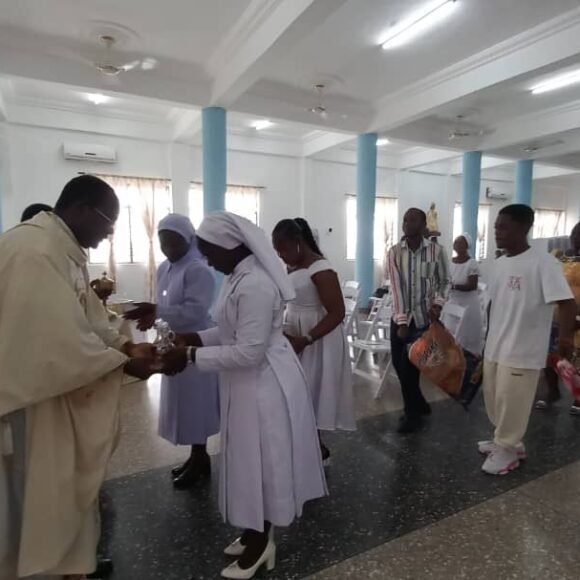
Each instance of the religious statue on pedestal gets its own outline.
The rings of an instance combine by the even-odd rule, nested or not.
[[[439,228],[438,221],[438,213],[436,209],[436,205],[433,201],[430,206],[430,208],[427,213],[427,228],[430,236],[436,237],[441,235]]]

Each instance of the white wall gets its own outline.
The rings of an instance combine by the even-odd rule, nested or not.
[[[3,189],[3,226],[7,228],[17,223],[22,209],[33,202],[54,203],[63,185],[81,171],[173,179],[174,210],[183,213],[188,211],[188,190],[190,181],[203,179],[200,147],[23,126],[5,126],[1,146]],[[354,164],[235,151],[228,151],[228,181],[232,183],[265,187],[261,196],[261,226],[269,233],[278,220],[303,214],[319,232],[322,248],[343,279],[354,277],[354,261],[346,261],[346,224],[345,195],[356,191],[356,168]],[[442,234],[441,242],[449,248],[451,244],[453,204],[461,199],[461,177],[379,168],[377,172],[377,193],[399,198],[399,225],[406,209],[415,206],[427,211],[431,202],[436,202]],[[568,210],[567,229],[578,220],[580,203],[580,178],[555,185],[550,180],[536,181],[534,199],[537,207],[560,208]],[[64,141],[108,145],[117,148],[119,162],[114,165],[75,162],[63,160],[61,148]],[[137,299],[143,298],[145,269],[138,265],[119,265],[118,281],[120,294]],[[483,180],[482,185],[482,202],[486,186],[511,192],[511,184]],[[490,219],[492,224],[503,202],[493,200]],[[376,265],[376,285],[382,280],[381,265]],[[92,268],[92,275],[101,274],[102,266]],[[490,256],[495,250],[492,243],[488,250]]]
[[[5,144],[1,157],[9,162],[3,170],[4,182],[2,201],[4,230],[18,223],[22,210],[31,203],[40,202],[54,204],[64,184],[80,172],[88,172],[172,179],[174,211],[187,213],[189,182],[203,180],[201,148],[184,145],[106,136],[68,131],[14,125],[6,127]],[[281,218],[299,215],[297,206],[300,195],[300,160],[295,158],[235,151],[229,151],[228,156],[228,181],[231,183],[264,187],[261,197],[261,224],[268,233]],[[62,157],[62,145],[65,141],[113,146],[117,149],[118,163],[112,165],[67,161]],[[145,267],[138,265],[120,265],[118,269],[118,291],[121,296],[144,299]],[[91,266],[91,275],[100,275],[104,266]]]

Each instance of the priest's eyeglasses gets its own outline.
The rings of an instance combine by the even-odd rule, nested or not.
[[[99,215],[101,217],[108,223],[112,226],[116,225],[115,224],[115,222],[109,217],[97,208],[96,207],[92,207],[93,211]]]

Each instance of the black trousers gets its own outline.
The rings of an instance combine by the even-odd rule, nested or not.
[[[392,361],[401,385],[405,414],[409,417],[414,417],[418,418],[421,414],[427,403],[420,389],[420,372],[412,363],[409,359],[407,347],[419,337],[427,328],[417,329],[413,321],[409,326],[409,334],[408,338],[404,339],[399,338],[397,332],[399,327],[393,320],[391,322],[390,334]]]

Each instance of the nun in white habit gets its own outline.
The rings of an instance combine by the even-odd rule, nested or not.
[[[182,343],[189,345],[169,353],[165,360],[167,373],[179,372],[189,364],[194,364],[202,371],[220,371],[221,433],[220,508],[226,521],[246,531],[226,549],[226,553],[239,559],[222,571],[224,578],[251,578],[264,563],[271,570],[275,563],[274,526],[288,526],[301,513],[304,502],[327,494],[312,405],[305,377],[297,357],[282,332],[284,304],[294,298],[294,291],[282,264],[263,231],[244,218],[227,212],[217,212],[206,217],[197,232],[199,249],[213,267],[226,275],[216,307],[217,327],[182,337]]]

